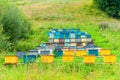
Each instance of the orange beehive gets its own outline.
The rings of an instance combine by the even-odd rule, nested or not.
[[[87,64],[94,64],[95,62],[95,56],[93,55],[86,55],[82,58],[84,58],[84,63]]]
[[[72,55],[63,55],[62,59],[64,63],[65,62],[73,62],[74,58],[74,56]]]
[[[63,50],[63,55],[74,55],[74,50],[65,50],[64,52]]]
[[[76,56],[79,57],[86,55],[87,55],[87,54],[86,50],[76,50]]]
[[[54,61],[54,56],[52,55],[42,55],[41,58],[41,62],[44,63],[53,63]]]
[[[104,62],[107,63],[116,63],[116,55],[105,55],[104,58]]]
[[[106,55],[110,55],[110,50],[108,49],[101,49],[100,52],[101,57],[102,56]]]
[[[5,57],[5,64],[17,64],[18,62],[18,57],[14,55],[8,55],[6,56]]]

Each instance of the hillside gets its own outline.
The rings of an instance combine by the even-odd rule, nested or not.
[[[120,43],[120,34],[119,32],[120,28],[119,19],[115,19],[108,16],[103,12],[99,10],[93,5],[93,1],[91,0],[24,0],[18,1],[20,0],[14,1],[15,0],[9,2],[16,5],[28,18],[31,21],[32,25],[32,34],[28,37],[30,38],[19,41],[16,47],[17,50],[23,51],[27,51],[30,49],[34,49],[35,47],[40,45],[40,43],[48,41],[48,37],[47,33],[49,30],[49,28],[59,28],[57,29],[64,28],[79,28],[82,30],[80,31],[85,31],[92,35],[92,37],[96,45],[105,49],[111,49],[111,53],[117,55],[117,62],[119,63],[120,61],[119,56],[120,58],[120,47],[119,49]],[[59,60],[62,58],[56,58],[56,62],[53,64],[45,64],[39,63],[39,58],[35,61],[39,64],[32,63],[34,64],[19,65],[21,66],[14,67],[8,66],[10,67],[5,67],[2,65],[0,65],[0,72],[1,70],[0,76],[0,80],[118,80],[120,79],[119,75],[120,69],[120,65],[118,64],[111,65],[112,64],[99,64],[99,63],[91,65],[87,65],[79,63],[79,59],[72,63],[63,63]],[[99,25],[103,23],[104,22],[108,23],[108,28],[104,30],[99,30]],[[3,63],[3,56],[1,56],[1,60],[0,62]],[[101,58],[96,61],[101,62],[103,61]]]

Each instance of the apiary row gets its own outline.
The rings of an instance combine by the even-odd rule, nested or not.
[[[83,42],[87,43],[92,42],[92,39],[90,38],[76,38],[66,39],[62,39],[50,38],[49,41],[49,43],[78,43]]]
[[[82,57],[79,58],[83,58],[85,64],[94,64],[96,60],[97,57],[93,55],[85,55]],[[5,56],[5,64],[17,64],[18,62],[18,57],[16,56]],[[54,56],[52,55],[42,55],[41,58],[41,62],[44,63],[53,63],[54,61]],[[116,55],[105,55],[104,57],[103,55],[104,62],[107,63],[112,63],[110,64],[115,63],[116,63]],[[29,55],[28,56],[24,56],[23,60],[24,58],[24,63],[31,63],[35,61],[36,57],[37,56]],[[62,57],[62,61],[65,62],[73,62],[75,57],[72,55],[63,55]]]
[[[79,57],[84,59],[84,63],[88,64],[95,63],[95,57],[96,59],[98,55],[104,58],[104,62],[107,63],[115,63],[116,61],[116,55],[112,55],[110,54],[110,50],[108,49],[102,49],[99,51],[96,49],[92,49],[87,51],[85,50],[75,50],[77,51],[71,50],[65,50],[60,52],[59,55],[63,56],[62,57],[63,62],[73,62],[74,58],[74,56]],[[20,56],[23,58],[23,62],[26,63],[31,63],[35,61],[37,57],[36,55],[32,54],[28,54],[28,55],[23,52],[19,52],[17,53],[17,56],[13,55],[5,56],[5,64],[17,64],[18,62],[18,58],[19,60]],[[50,54],[48,55],[41,55],[41,62],[44,63],[53,63],[54,61],[54,59],[55,55]],[[18,55],[18,54],[22,54],[20,55]]]
[[[72,38],[77,38],[75,39],[84,38],[91,38],[91,35],[86,32],[81,32],[80,29],[51,29],[49,33],[48,32],[49,38],[54,39],[52,38],[58,39],[62,39],[67,38],[65,39]]]

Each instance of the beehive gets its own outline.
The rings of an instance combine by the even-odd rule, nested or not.
[[[82,46],[86,46],[86,43],[84,42],[83,41]]]
[[[77,41],[75,42],[80,42],[81,41],[80,38],[75,40]]]
[[[87,64],[94,64],[95,62],[95,56],[93,55],[86,55],[82,58],[84,58],[84,63]]]
[[[98,56],[98,49],[89,49],[88,52],[89,55],[93,55]]]
[[[53,63],[54,61],[54,56],[52,55],[42,55],[41,58],[41,62],[44,63]]]
[[[59,41],[60,43],[64,43],[64,39],[60,39]]]
[[[85,38],[81,38],[81,42],[87,42],[87,39]]]
[[[70,38],[75,38],[76,37],[75,33],[70,33]]]
[[[70,39],[71,42],[75,42],[77,40],[74,39]]]
[[[17,64],[18,62],[18,57],[13,55],[8,55],[10,56],[5,56],[5,64]]]
[[[87,38],[86,41],[87,42],[91,42],[93,40],[91,38]]]
[[[54,43],[59,43],[59,39],[54,39]]]
[[[24,54],[25,55],[27,54],[24,52],[18,52],[16,53],[18,57],[19,58],[23,58]]]
[[[65,55],[74,55],[74,50],[64,50],[63,53]]]
[[[104,58],[104,62],[107,63],[116,63],[116,55],[105,55]]]
[[[79,57],[86,55],[87,55],[87,54],[86,50],[76,50],[76,56]]]
[[[102,56],[106,55],[110,55],[110,50],[108,49],[101,49],[100,52],[101,57]]]
[[[51,43],[55,42],[54,41],[54,39],[50,38],[49,41]]]
[[[69,43],[70,41],[70,39],[65,39],[65,43]]]
[[[24,55],[23,59],[24,61],[24,63],[29,63],[33,62],[36,58],[36,55]]]
[[[70,43],[70,46],[77,46],[77,44],[75,43]]]
[[[63,55],[62,57],[62,61],[65,62],[73,62],[74,58],[74,56],[70,55]]]

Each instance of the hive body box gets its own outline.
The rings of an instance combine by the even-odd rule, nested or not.
[[[42,55],[41,58],[41,62],[44,63],[53,63],[54,61],[54,56],[52,55]]]
[[[49,55],[50,53],[50,51],[46,50],[45,51],[41,51],[41,55]]]
[[[95,62],[95,56],[93,55],[87,55],[83,57],[84,59],[84,63],[87,64],[94,64]]]
[[[62,59],[64,63],[65,62],[73,62],[74,58],[74,56],[72,55],[63,55]]]
[[[63,53],[65,55],[74,55],[74,50],[64,50]]]
[[[104,62],[107,63],[116,63],[116,55],[105,55],[104,58]]]
[[[27,54],[31,55],[35,55],[36,57],[40,54],[38,54],[38,50],[29,50],[29,53]]]
[[[17,64],[18,62],[18,57],[13,55],[9,55],[11,56],[5,56],[5,64]]]
[[[108,49],[101,49],[100,52],[101,57],[102,56],[106,55],[110,55],[110,50]]]
[[[98,56],[98,49],[92,49],[88,50],[89,55],[93,55]]]
[[[76,50],[76,55],[77,57],[81,57],[85,55],[87,55],[87,54],[86,50]]]
[[[19,58],[23,58],[24,54],[25,55],[27,54],[24,52],[18,52],[16,53]]]
[[[23,59],[24,61],[24,63],[31,63],[36,59],[36,55],[25,55]]]
[[[62,56],[63,55],[63,51],[61,50],[54,50],[54,56]]]

